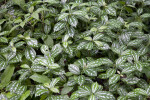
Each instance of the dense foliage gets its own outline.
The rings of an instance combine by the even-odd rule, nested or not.
[[[0,0],[0,79],[0,100],[145,100],[150,99],[150,23],[150,0]]]

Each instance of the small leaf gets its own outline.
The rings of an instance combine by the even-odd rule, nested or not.
[[[54,44],[54,42],[51,36],[49,34],[46,39],[45,37],[44,41],[43,39],[45,45],[46,45],[50,48],[52,48]]]
[[[81,50],[81,49],[85,48],[86,44],[86,42],[82,42],[77,46],[77,50]]]
[[[55,63],[48,66],[50,69],[56,69],[60,67],[57,63]]]
[[[61,92],[62,95],[67,94],[73,89],[73,87],[69,87],[67,86],[63,88]]]
[[[28,40],[27,41],[28,46],[33,47],[37,47],[38,45],[38,41],[34,38],[32,38]]]
[[[75,11],[71,14],[77,15],[81,15],[82,16],[86,15],[86,12],[84,11],[82,11],[78,10],[80,11]]]
[[[26,100],[26,99],[30,94],[30,92],[32,91],[28,90],[23,94],[22,95],[20,99],[21,100]]]
[[[68,67],[69,71],[73,73],[74,74],[78,74],[76,75],[80,74],[80,70],[79,67],[73,64],[70,64]]]
[[[32,48],[26,48],[25,51],[25,55],[26,59],[31,60],[29,61],[33,61],[35,59],[36,55],[36,53],[34,49]]]
[[[96,100],[94,95],[92,95],[87,99],[90,100]]]
[[[100,92],[96,92],[95,95],[96,96],[100,99],[107,100],[115,100],[115,98],[110,92],[104,91],[98,91]]]
[[[118,66],[125,62],[127,59],[127,57],[125,56],[121,56],[123,57],[119,57],[116,61],[116,65]]]
[[[51,51],[51,53],[52,51],[51,56],[55,58],[58,54],[62,52],[62,48],[60,44],[57,44],[53,46]]]
[[[33,12],[33,14],[31,16],[36,19],[39,20],[39,16],[38,12]]]
[[[67,13],[63,13],[59,15],[58,20],[61,20],[65,18],[70,14]]]
[[[46,55],[49,55],[50,51],[49,53],[49,47],[46,45],[42,45],[41,48],[40,48],[42,53]]]
[[[116,16],[116,10],[112,7],[110,6],[109,5],[106,9],[107,14],[114,16]]]
[[[91,88],[93,93],[94,93],[98,90],[99,86],[100,85],[96,82],[92,84]]]
[[[59,93],[59,90],[56,88],[50,88],[51,91],[55,93]]]
[[[79,86],[78,92],[77,90],[76,92],[80,95],[78,96],[82,97],[90,95],[91,91],[89,87],[87,86]]]
[[[65,27],[66,23],[62,22],[59,22],[55,24],[54,28],[54,32],[60,31],[61,29]]]
[[[112,61],[110,59],[106,58],[100,58],[96,60],[91,62],[86,66],[89,67],[96,67],[100,66],[104,64],[112,64]]]
[[[84,71],[86,75],[91,76],[97,76],[97,71],[95,69],[91,68],[92,69],[89,68],[87,69],[84,70]]]
[[[68,20],[68,23],[72,26],[76,27],[78,23],[78,21],[76,17],[74,16],[70,16]]]
[[[80,86],[84,84],[85,80],[85,77],[82,75],[80,75],[79,77],[78,75],[77,82]]]
[[[19,67],[23,68],[27,68],[25,69],[31,68],[28,66],[30,65],[24,64]]]
[[[127,74],[128,74],[136,70],[137,69],[133,66],[129,66],[131,67],[124,68],[122,71],[122,73]]]
[[[39,64],[45,66],[49,66],[48,60],[46,58],[42,57],[39,57],[35,59],[33,63],[35,64]]]
[[[104,36],[103,34],[99,33],[95,35],[94,35],[93,39],[94,41],[98,40]]]
[[[86,44],[85,49],[90,50],[94,49],[93,48],[93,42],[88,42],[90,43]]]
[[[8,39],[5,37],[0,37],[0,42],[4,43],[8,43]]]
[[[95,43],[98,47],[102,47],[103,45],[103,43],[99,41],[94,41]]]
[[[44,27],[44,31],[46,34],[50,34],[49,33],[51,30],[51,25],[49,25],[45,24]]]
[[[46,89],[40,89],[36,91],[35,96],[36,97],[48,92],[48,90]]]
[[[58,82],[59,80],[60,82],[60,78],[56,78],[52,79],[52,80],[50,84],[50,87],[48,88],[51,88],[55,86]]]
[[[113,76],[109,78],[109,85],[111,84],[118,83],[116,82],[120,79],[120,75],[116,74],[113,75]]]
[[[135,66],[137,70],[141,72],[143,68],[142,64],[139,62],[138,63],[137,62]]]
[[[107,70],[106,73],[106,74],[108,78],[115,74],[116,72],[116,70],[111,68]]]

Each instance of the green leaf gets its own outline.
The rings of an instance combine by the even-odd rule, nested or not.
[[[47,69],[43,66],[39,65],[32,65],[31,67],[32,71],[37,72],[43,72]]]
[[[49,25],[45,24],[44,27],[44,31],[46,34],[50,34],[49,33],[51,30],[51,25]]]
[[[127,60],[127,56],[121,56],[123,57],[119,57],[116,61],[116,65],[118,66],[125,62]]]
[[[64,51],[70,55],[72,58],[73,54],[73,48],[71,46],[67,46],[67,48],[64,48]]]
[[[68,22],[71,26],[76,27],[78,23],[78,22],[77,18],[74,16],[70,16],[68,20]]]
[[[140,88],[136,88],[135,90],[134,88],[134,91],[136,94],[147,95],[147,92],[144,90]]]
[[[57,45],[54,45],[51,51],[51,56],[55,58],[58,54],[62,52],[62,48],[60,44],[55,44]]]
[[[4,32],[0,32],[0,36],[3,35],[7,35],[11,32],[9,31],[2,31]]]
[[[80,75],[79,77],[78,75],[77,82],[80,86],[84,84],[85,80],[85,77],[82,75]]]
[[[97,3],[101,6],[105,6],[106,5],[105,0],[97,0]]]
[[[85,49],[90,50],[94,49],[93,48],[93,42],[88,42],[90,43],[86,44]]]
[[[61,29],[65,27],[66,23],[62,22],[59,22],[55,24],[54,28],[54,32],[60,31]]]
[[[51,88],[55,86],[58,82],[59,80],[60,82],[60,78],[56,78],[52,79],[52,80],[50,84],[50,87],[48,88]]]
[[[30,68],[29,65],[25,64],[24,64],[19,67],[23,68],[27,69]]]
[[[82,42],[78,44],[80,45],[77,46],[77,50],[81,50],[81,49],[85,48],[86,44],[86,42]]]
[[[115,74],[116,72],[116,70],[111,68],[107,70],[106,73],[106,74],[108,78]]]
[[[69,64],[71,65],[68,65],[68,68],[71,73],[79,75],[77,74],[80,74],[80,70],[79,67],[73,64]]]
[[[26,40],[26,41],[28,45],[28,46],[33,47],[37,47],[38,45],[38,41],[34,38],[30,38],[32,39]]]
[[[136,77],[131,77],[129,78],[123,78],[122,80],[128,84],[130,85],[137,84],[138,83],[140,79]]]
[[[39,20],[39,16],[38,12],[34,11],[36,12],[33,12],[31,16],[36,19]]]
[[[136,70],[137,69],[133,66],[129,66],[131,67],[124,68],[122,71],[123,74],[128,74]]]
[[[87,14],[86,13],[85,11],[78,10],[80,11],[75,11],[71,14],[83,16]]]
[[[8,39],[5,37],[0,37],[0,42],[4,43],[8,43]]]
[[[99,33],[95,35],[94,34],[93,40],[95,41],[101,39],[104,35],[100,33]]]
[[[73,87],[69,87],[67,86],[63,88],[61,92],[62,95],[67,94],[73,89]]]
[[[51,48],[53,47],[54,43],[54,42],[51,36],[49,34],[46,39],[45,37],[44,41],[43,39],[45,45],[46,45]]]
[[[150,13],[145,13],[140,16],[142,18],[149,18],[150,17]]]
[[[116,10],[112,7],[110,6],[109,5],[106,9],[107,14],[114,16],[116,16]]]
[[[10,82],[11,78],[13,75],[15,67],[14,65],[10,65],[8,66],[7,66],[5,70],[2,74],[1,77],[1,85],[4,86],[6,85]]]
[[[100,85],[96,82],[92,84],[91,88],[93,93],[94,93],[98,90],[99,86]]]
[[[59,90],[56,88],[50,88],[51,91],[55,93],[59,93]]]
[[[30,77],[31,79],[37,82],[42,83],[49,83],[50,81],[50,80],[47,76],[43,75],[41,75],[36,73],[31,76]]]
[[[26,59],[31,60],[29,61],[33,61],[35,59],[36,55],[36,54],[35,50],[31,47],[32,48],[26,48],[25,51],[25,55]]]
[[[134,92],[129,92],[127,95],[127,97],[138,97],[136,96],[140,95]]]
[[[100,99],[109,100],[115,100],[115,98],[110,92],[104,91],[98,91],[100,92],[96,92],[95,95],[96,96]]]
[[[56,69],[60,67],[57,63],[55,63],[48,66],[50,69]]]
[[[103,45],[103,43],[99,41],[94,41],[95,43],[98,47],[102,47]]]
[[[137,52],[140,56],[146,54],[148,50],[148,48],[144,46],[143,46],[139,48]]]
[[[117,90],[118,94],[122,96],[126,96],[128,92],[127,93],[126,87],[121,86],[121,88],[120,86]]]
[[[112,61],[110,59],[106,58],[100,58],[96,60],[91,62],[86,66],[89,67],[96,67],[100,66],[104,64],[112,64]]]
[[[41,48],[40,48],[42,53],[46,55],[49,55],[50,51],[49,53],[49,47],[46,45],[42,45]]]
[[[92,95],[87,99],[90,100],[96,100],[94,95]]]
[[[135,46],[141,44],[142,40],[140,39],[136,39],[134,40],[129,42],[128,45],[129,46]]]
[[[35,96],[36,97],[48,92],[48,90],[46,89],[40,89],[36,91]]]
[[[30,95],[31,91],[29,90],[28,90],[21,96],[20,100],[26,100],[26,98]]]
[[[119,100],[126,100],[128,98],[125,96],[120,96],[116,99]]]
[[[35,59],[33,63],[35,64],[39,64],[45,66],[49,66],[48,60],[46,58],[42,57],[39,57]]]
[[[138,64],[137,62],[135,66],[137,70],[141,72],[143,68],[143,66],[139,61]]]
[[[92,69],[89,68],[87,69],[84,70],[84,71],[86,75],[91,76],[97,76],[97,71],[95,69],[91,68]]]
[[[58,20],[58,21],[63,19],[67,17],[69,14],[67,13],[63,13],[59,15]]]
[[[120,75],[116,74],[113,75],[113,76],[109,78],[109,85],[113,84],[118,82],[120,78]]]
[[[91,91],[89,87],[87,86],[79,86],[78,91],[76,91],[80,97],[82,97],[90,95]]]

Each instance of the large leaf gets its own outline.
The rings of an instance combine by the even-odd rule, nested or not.
[[[37,82],[42,83],[49,83],[50,81],[50,80],[47,76],[43,75],[41,75],[36,73],[31,76],[30,77],[31,79]]]
[[[7,66],[5,70],[2,74],[1,79],[1,83],[0,83],[2,86],[3,87],[9,83],[11,79],[11,78],[13,75],[15,67],[14,65],[10,65],[8,66]]]

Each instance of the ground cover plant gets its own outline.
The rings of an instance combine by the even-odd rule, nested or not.
[[[149,100],[150,98],[150,0],[0,0],[0,100]]]

